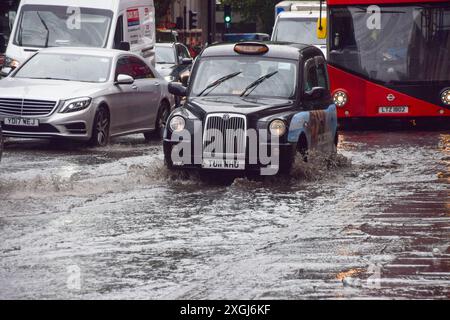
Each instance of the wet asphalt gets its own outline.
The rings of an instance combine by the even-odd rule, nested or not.
[[[0,168],[0,299],[349,299],[369,298],[384,299],[450,298],[450,136],[449,132],[413,131],[356,131],[342,133],[339,146],[339,157],[331,162],[319,158],[297,166],[291,178],[268,178],[261,180],[237,179],[231,184],[213,184],[203,181],[196,176],[170,172],[164,167],[162,149],[157,141],[148,143],[139,135],[115,139],[108,148],[91,149],[76,143],[8,139]]]

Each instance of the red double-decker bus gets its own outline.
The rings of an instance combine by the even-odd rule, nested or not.
[[[413,123],[437,120],[445,124],[450,124],[450,0],[445,0],[328,0],[328,48],[329,70],[335,103],[338,107],[338,115],[341,120],[375,119],[379,120],[396,119],[409,120]]]

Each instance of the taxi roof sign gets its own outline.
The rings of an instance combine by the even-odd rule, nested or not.
[[[248,43],[240,43],[235,45],[234,50],[235,52],[240,54],[255,55],[262,55],[268,52],[270,48],[266,45],[261,43],[256,43],[250,42],[252,43],[246,42]]]

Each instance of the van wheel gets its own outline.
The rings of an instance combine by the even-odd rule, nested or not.
[[[100,107],[97,111],[94,120],[92,135],[90,141],[90,145],[96,147],[103,147],[108,145],[110,137],[110,119],[108,111],[105,107]]]
[[[148,132],[144,133],[144,136],[147,142],[153,139],[157,139],[161,140],[163,138],[164,134],[164,133],[170,113],[170,108],[169,104],[165,101],[162,101],[160,106],[159,109],[155,126],[155,130],[151,132]]]

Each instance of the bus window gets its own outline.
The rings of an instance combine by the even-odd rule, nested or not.
[[[449,57],[450,49],[450,3],[442,3],[438,4],[411,4],[399,6],[381,6],[382,22],[381,28],[368,29],[367,22],[370,15],[367,11],[367,7],[361,6],[335,7],[331,9],[331,43],[329,63],[379,83],[408,83],[424,81],[450,81],[450,73]]]

